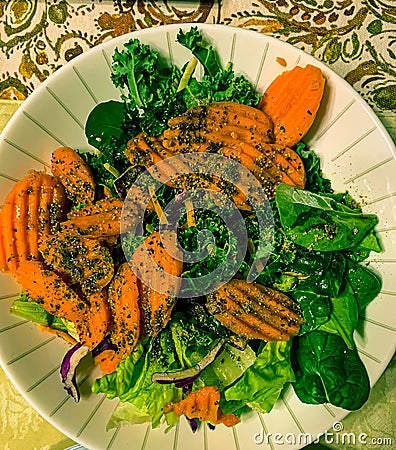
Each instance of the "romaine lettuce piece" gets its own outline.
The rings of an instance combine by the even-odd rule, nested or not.
[[[253,364],[246,370],[241,378],[234,384],[224,391],[224,401],[221,402],[221,408],[224,413],[228,413],[232,412],[237,413],[246,406],[264,413],[270,412],[278,399],[283,389],[287,383],[295,381],[295,376],[291,366],[290,355],[291,345],[291,341],[274,341],[266,343]]]

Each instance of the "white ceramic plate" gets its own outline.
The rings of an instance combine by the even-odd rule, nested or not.
[[[276,62],[276,57],[284,57],[288,70],[296,65],[315,64],[323,70],[327,81],[324,100],[314,126],[304,141],[322,157],[325,173],[339,190],[347,190],[365,202],[365,211],[378,214],[380,218],[379,230],[386,249],[384,253],[372,257],[371,265],[383,275],[383,289],[379,297],[371,303],[356,339],[360,355],[368,370],[373,385],[394,355],[396,341],[395,328],[396,307],[395,298],[396,170],[395,147],[377,117],[348,84],[327,67],[296,48],[256,32],[215,25],[198,25],[220,53],[222,64],[232,60],[236,73],[244,73],[261,91],[285,68]],[[262,432],[287,436],[279,448],[300,447],[307,441],[298,442],[298,433],[310,433],[314,438],[345,416],[347,412],[330,405],[303,405],[289,388],[269,415],[252,414],[232,430],[220,426],[213,432],[204,427],[193,436],[185,421],[165,435],[163,429],[152,430],[146,425],[127,426],[106,432],[106,424],[117,402],[108,400],[102,395],[90,395],[90,386],[95,375],[80,380],[83,399],[76,405],[64,391],[58,374],[60,363],[68,347],[62,340],[38,330],[36,326],[9,314],[9,307],[19,291],[18,285],[8,275],[0,275],[0,359],[3,368],[20,392],[42,416],[67,435],[90,449],[144,449],[148,450],[186,448],[197,450],[223,448],[246,450],[269,447],[265,443],[259,444]],[[91,109],[99,102],[120,98],[110,79],[110,64],[114,48],[132,37],[127,34],[100,46],[73,60],[53,75],[28,98],[9,123],[0,138],[0,204],[16,180],[24,176],[29,169],[42,169],[48,167],[51,152],[61,144],[77,148],[89,148],[84,133],[84,123]],[[189,52],[174,41],[180,25],[171,25],[136,32],[132,35],[151,45],[181,67],[189,58]]]

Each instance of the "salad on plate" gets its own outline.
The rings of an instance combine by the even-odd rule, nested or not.
[[[177,41],[192,53],[182,68],[171,63],[151,47],[133,38],[113,54],[111,80],[121,93],[120,99],[100,103],[91,111],[84,128],[91,150],[60,147],[52,152],[51,174],[32,170],[9,192],[0,214],[0,270],[13,275],[23,288],[10,313],[26,318],[72,343],[62,362],[60,382],[77,402],[80,397],[75,375],[82,359],[91,354],[102,375],[93,382],[92,391],[120,400],[108,424],[109,429],[124,423],[151,423],[154,429],[164,422],[172,428],[184,414],[195,431],[202,421],[211,426],[234,426],[252,409],[268,414],[289,384],[302,402],[314,404],[329,403],[347,410],[359,409],[369,397],[369,376],[357,352],[354,337],[359,318],[381,289],[381,277],[364,264],[371,252],[382,252],[381,242],[375,232],[378,216],[364,213],[357,201],[346,192],[334,192],[331,182],[321,171],[320,158],[301,141],[315,120],[326,82],[319,68],[312,65],[285,70],[260,94],[246,77],[235,73],[231,63],[221,66],[215,49],[207,45],[202,32],[195,28],[178,32]]]

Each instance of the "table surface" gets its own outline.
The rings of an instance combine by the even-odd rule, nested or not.
[[[195,22],[217,23],[251,29],[275,36],[296,46],[315,56],[348,81],[370,105],[396,141],[396,9],[395,0],[336,1],[328,0],[267,0],[179,1],[82,1],[21,0],[5,2],[0,1],[0,131],[22,101],[39,85],[58,68],[79,54],[96,45],[133,30],[170,23]],[[49,424],[34,411],[18,393],[0,368],[0,449],[11,450],[28,449],[61,450],[73,445],[72,441]],[[369,400],[361,410],[349,414],[343,421],[344,431],[358,434],[364,432],[370,437],[392,438],[394,445],[396,437],[396,359],[394,359],[372,390]],[[359,449],[359,445],[338,447],[348,450]],[[366,449],[379,447],[369,444],[360,447]],[[333,448],[338,446],[320,441]]]

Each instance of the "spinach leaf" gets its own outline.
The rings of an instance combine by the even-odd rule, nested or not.
[[[314,404],[330,403],[338,407],[350,410],[359,409],[367,400],[370,388],[369,378],[364,365],[360,359],[356,348],[348,349],[343,339],[336,335],[322,331],[316,330],[294,339],[293,341],[292,363],[296,378],[293,386],[296,394],[302,402]]]
[[[343,284],[346,267],[346,261],[343,255],[339,252],[316,252],[312,251],[303,253],[300,257],[300,255],[288,268],[300,278],[297,289],[302,290],[313,290],[320,294],[334,297],[338,295]]]
[[[379,253],[383,251],[383,246],[381,241],[379,237],[373,229],[359,244],[359,245],[349,250],[346,254],[350,259],[356,262],[361,262],[368,258],[372,250],[373,251]]]
[[[305,321],[301,327],[299,335],[304,334],[317,328],[328,321],[331,313],[331,304],[329,296],[319,294],[313,290],[298,290],[298,289],[292,293],[293,298],[298,302]]]
[[[347,259],[347,270],[346,277],[354,293],[358,305],[359,313],[362,314],[367,305],[378,296],[382,287],[382,281],[379,275],[362,265]]]
[[[100,149],[105,145],[109,143],[111,137],[120,138],[124,133],[123,124],[126,112],[124,103],[110,100],[112,101],[100,103],[91,111],[85,125],[85,133],[90,144],[96,148]]]
[[[331,299],[332,309],[329,320],[320,326],[319,330],[325,331],[331,333],[336,334],[343,339],[349,349],[353,349],[355,346],[353,334],[358,322],[358,307],[356,299],[350,283],[347,282],[345,288],[339,296]]]
[[[281,223],[288,237],[294,242],[306,248],[321,251],[334,251],[352,248],[360,243],[375,226],[378,222],[377,216],[373,214],[365,214],[356,211],[328,196],[318,195],[311,192],[284,184],[280,184],[276,192],[276,201],[279,211]]]
[[[345,258],[338,252],[325,252],[321,253],[312,251],[297,259],[290,267],[293,272],[298,277],[298,281],[294,288],[290,294],[300,305],[305,321],[301,328],[300,333],[301,334],[314,330],[329,320],[332,311],[331,298],[337,296],[342,288],[344,283],[346,265]]]

